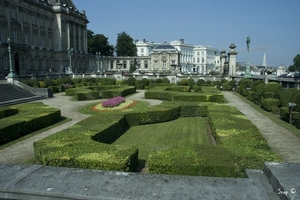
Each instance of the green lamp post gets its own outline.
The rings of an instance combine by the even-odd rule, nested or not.
[[[246,78],[250,78],[251,77],[250,68],[249,56],[250,42],[251,40],[249,34],[246,41],[247,47],[247,60],[245,73],[244,77]]]

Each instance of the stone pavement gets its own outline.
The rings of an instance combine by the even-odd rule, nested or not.
[[[66,168],[36,165],[24,165],[20,163],[34,157],[33,146],[33,142],[70,126],[89,116],[77,112],[78,108],[87,104],[98,102],[99,100],[84,102],[69,101],[71,98],[58,93],[54,98],[43,100],[44,104],[60,108],[63,116],[73,119],[71,121],[63,124],[0,151],[0,199],[273,199],[300,199],[300,163],[266,163],[264,171],[258,170],[247,170],[248,178],[225,178],[160,175],[116,172],[107,171]],[[300,155],[297,148],[285,148],[284,146],[294,145],[299,146],[297,138],[293,138],[290,134],[271,123],[266,125],[267,129],[263,129],[265,123],[266,117],[262,116],[233,94],[228,92],[223,92],[225,98],[229,101],[229,105],[235,106],[243,112],[261,131],[266,138],[272,148],[285,160],[291,162],[299,162],[297,158],[296,154]],[[143,90],[138,93],[127,98],[143,100]],[[145,100],[150,102],[150,105],[156,105],[161,102],[157,100]],[[276,131],[269,127],[275,127],[277,131],[274,136],[270,135]],[[296,149],[294,154],[290,149]],[[280,133],[285,136],[280,138]],[[281,143],[277,144],[278,139]],[[297,141],[294,144],[292,140]]]

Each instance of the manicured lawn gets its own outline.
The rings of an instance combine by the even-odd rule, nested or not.
[[[139,149],[139,159],[147,160],[148,154],[152,151],[165,148],[172,145],[209,145],[209,141],[207,135],[206,122],[205,118],[199,117],[189,117],[185,118],[181,118],[169,122],[138,126],[131,127],[129,130],[116,141],[112,144],[124,145],[129,146],[133,146]]]

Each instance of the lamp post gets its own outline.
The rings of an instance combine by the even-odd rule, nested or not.
[[[248,36],[246,41],[247,47],[247,53],[248,51],[247,56],[247,58],[246,69],[244,77],[246,78],[250,78],[251,77],[250,70],[249,54],[250,42],[251,41],[250,36]]]
[[[73,74],[72,67],[72,59],[74,52],[73,48],[70,48],[68,51],[69,60],[70,72],[71,76]]]
[[[101,53],[100,52],[96,52],[97,66],[97,73],[100,73],[100,59]]]
[[[15,83],[14,82],[15,74],[13,70],[12,62],[11,51],[11,45],[10,47],[11,42],[9,36],[7,40],[8,46],[9,60],[10,72],[7,77],[8,81],[9,82]]]

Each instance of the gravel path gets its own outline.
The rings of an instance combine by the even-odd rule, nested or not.
[[[264,115],[254,109],[249,105],[242,100],[237,96],[231,92],[225,92],[224,90],[223,94],[229,103],[227,104],[235,107],[248,117],[252,122],[260,131],[265,138],[272,149],[281,157],[283,161],[288,162],[296,162],[300,163],[300,138],[295,135],[286,129],[272,121]]]
[[[0,151],[0,162],[11,163],[22,163],[34,157],[33,142],[37,141],[59,131],[67,128],[88,117],[89,115],[79,113],[78,109],[83,106],[97,102],[100,100],[86,101],[70,101],[71,97],[65,96],[63,92],[62,94],[57,94],[52,98],[41,101],[46,104],[61,109],[62,116],[73,119],[72,120],[44,132],[10,146]],[[270,145],[282,158],[285,162],[300,162],[300,138],[294,135],[287,130],[273,122],[252,108],[238,97],[230,92],[223,92],[224,96],[228,100],[229,104],[236,107],[248,117],[260,130]],[[128,99],[141,100],[149,102],[151,106],[157,105],[162,102],[159,100],[154,100],[144,99],[144,91],[138,91],[137,93],[128,97]]]

